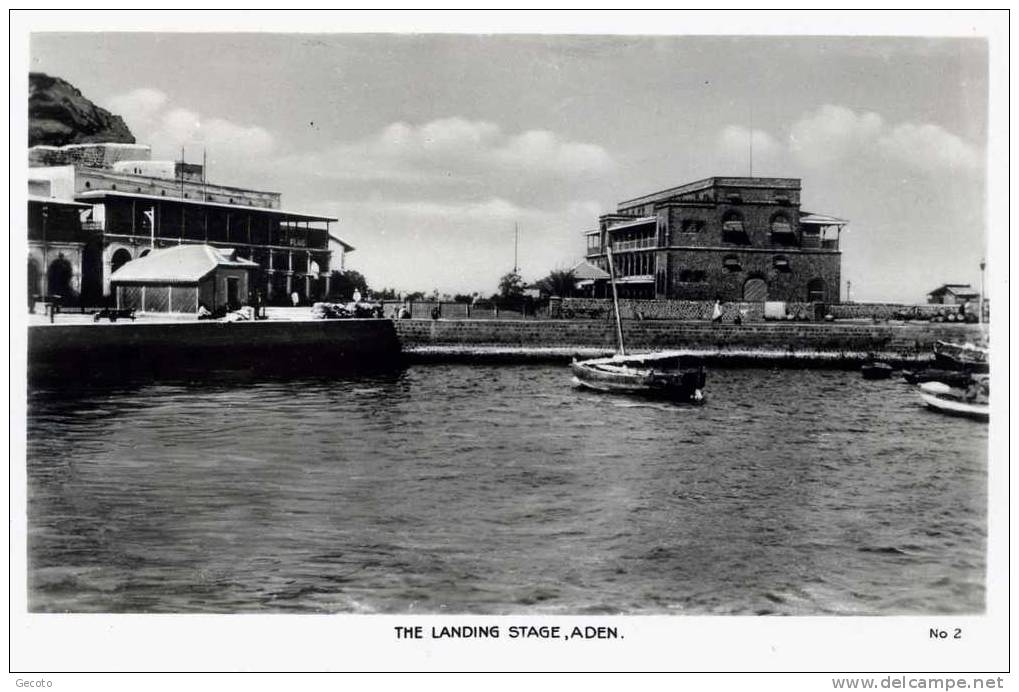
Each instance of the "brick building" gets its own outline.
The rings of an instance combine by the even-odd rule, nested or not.
[[[587,261],[604,269],[608,268],[606,248],[611,242],[620,297],[737,301],[840,302],[840,232],[848,221],[800,210],[800,179],[781,178],[713,177],[619,203],[616,213],[601,215],[598,230],[587,231]]]
[[[155,249],[188,243],[235,249],[238,257],[256,262],[259,266],[250,290],[259,290],[266,300],[283,302],[295,291],[304,300],[314,300],[328,295],[330,270],[343,267],[343,254],[355,249],[338,238],[330,226],[336,218],[281,209],[281,193],[210,183],[205,178],[203,166],[179,161],[151,161],[146,146],[118,144],[92,144],[61,147],[32,147],[29,151],[29,190],[40,198],[60,199],[87,205],[77,230],[76,241],[82,248],[76,261],[70,260],[82,302],[93,304],[111,296],[110,277],[118,267]],[[39,294],[52,293],[41,284]]]

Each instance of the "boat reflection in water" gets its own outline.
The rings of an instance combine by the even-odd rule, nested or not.
[[[610,357],[580,361],[574,360],[571,364],[574,383],[593,389],[606,392],[645,395],[695,403],[703,403],[706,377],[702,363],[698,362],[695,367],[683,367],[682,354],[676,351],[661,351],[638,355],[627,355],[624,343],[615,282],[612,250],[610,245],[607,250],[610,279],[612,288],[614,313],[618,350],[616,354]]]

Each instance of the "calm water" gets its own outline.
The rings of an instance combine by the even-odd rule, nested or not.
[[[987,425],[926,412],[904,382],[864,382],[856,372],[712,368],[706,406],[695,408],[585,392],[572,387],[566,366],[420,365],[389,375],[252,381],[240,375],[202,382],[144,382],[70,392],[36,388],[30,396],[28,453],[29,605],[35,611],[136,612],[330,612],[812,614],[972,613],[984,610]]]

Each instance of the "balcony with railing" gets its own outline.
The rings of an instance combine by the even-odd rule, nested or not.
[[[835,251],[840,249],[838,237],[825,237],[820,234],[803,233],[801,247],[804,249],[817,249]]]
[[[642,238],[616,241],[612,242],[611,245],[613,252],[627,251],[634,250],[656,248],[656,239],[652,236]]]

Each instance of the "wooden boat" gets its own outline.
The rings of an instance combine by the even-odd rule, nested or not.
[[[921,370],[911,371],[904,371],[902,374],[903,378],[907,383],[914,384],[920,384],[926,382],[940,382],[952,387],[965,388],[971,384],[973,378],[971,373],[963,371],[932,368],[926,368]]]
[[[950,370],[965,371],[976,373],[989,373],[989,349],[969,343],[959,344],[943,341],[937,341],[934,346],[935,362],[937,367]]]
[[[977,381],[969,388],[965,390],[952,387],[940,382],[927,382],[919,385],[918,389],[921,399],[928,408],[949,415],[967,417],[985,421],[989,420],[988,381]]]
[[[894,370],[892,366],[886,363],[880,362],[866,363],[860,368],[864,379],[873,380],[886,379],[890,378]]]
[[[706,377],[702,364],[695,367],[682,367],[686,357],[678,352],[665,351],[641,355],[622,355],[572,362],[571,367],[575,383],[599,391],[646,395],[696,403],[702,402]]]
[[[703,391],[706,379],[703,365],[699,363],[692,367],[684,367],[686,357],[675,351],[664,351],[635,355],[627,355],[624,347],[614,274],[612,251],[610,246],[608,252],[610,280],[612,288],[618,351],[614,356],[580,361],[574,360],[571,365],[575,383],[598,391],[652,396],[700,404],[704,399]]]

